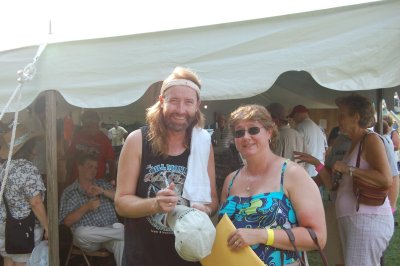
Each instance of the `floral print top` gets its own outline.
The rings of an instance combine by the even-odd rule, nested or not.
[[[27,217],[31,211],[31,207],[28,200],[40,193],[43,201],[46,189],[37,167],[31,162],[25,159],[17,159],[15,160],[11,160],[9,170],[6,186],[4,191],[4,195],[13,218],[20,219]],[[3,198],[0,207],[0,224],[5,223],[6,211]],[[1,183],[3,179],[6,165],[5,164],[1,167],[0,178]]]
[[[231,187],[237,175],[234,176],[228,188],[228,196],[225,203],[221,207],[219,211],[221,217],[226,213],[231,220],[236,228],[276,228],[276,229],[297,227],[298,223],[295,212],[289,199],[285,194],[283,188],[283,179],[288,160],[286,160],[283,165],[281,171],[281,184],[280,191],[256,194],[249,197],[244,197],[229,195]],[[295,252],[286,250],[282,250],[263,244],[258,244],[250,246],[253,250],[266,265],[271,266],[278,266],[290,264],[296,262],[297,256]]]

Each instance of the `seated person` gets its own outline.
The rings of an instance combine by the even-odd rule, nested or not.
[[[64,191],[61,198],[60,215],[60,222],[70,228],[72,232],[74,244],[86,251],[94,251],[105,248],[114,254],[117,265],[121,265],[124,243],[124,228],[122,224],[118,223],[118,219],[114,207],[113,201],[115,193],[111,184],[101,179],[96,179],[97,165],[97,159],[91,155],[85,154],[78,157],[78,176],[75,182],[68,186]]]

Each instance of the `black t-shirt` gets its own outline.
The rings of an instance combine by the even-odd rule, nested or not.
[[[180,258],[175,249],[175,238],[172,230],[164,224],[165,215],[161,213],[141,218],[125,218],[125,244],[123,258],[123,265],[128,266],[192,266],[201,264],[188,262]],[[151,150],[147,136],[147,127],[142,127],[142,158],[138,183],[137,186],[136,195],[142,198],[153,198],[159,190],[166,187],[166,181],[169,183],[174,182],[177,194],[181,195],[187,172],[187,166],[189,150],[185,150],[181,155],[164,158],[160,156],[154,156]],[[181,198],[177,204],[189,205],[188,201]]]

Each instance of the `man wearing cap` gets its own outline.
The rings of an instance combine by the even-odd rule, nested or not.
[[[310,154],[322,162],[324,161],[325,152],[326,148],[326,138],[321,128],[309,118],[309,110],[305,106],[301,105],[296,105],[293,109],[289,116],[296,124],[296,129],[304,138],[304,152]],[[311,177],[318,175],[314,166],[310,164],[306,163],[305,168]]]
[[[218,202],[215,181],[214,160],[210,134],[202,128],[204,124],[204,116],[200,110],[200,81],[195,73],[185,68],[177,67],[169,77],[163,81],[158,101],[154,105],[147,109],[146,118],[148,126],[134,131],[127,137],[120,156],[115,201],[117,213],[125,218],[125,249],[123,259],[123,265],[127,266],[134,265],[148,266],[157,265],[170,265],[179,266],[200,264],[186,261],[180,257],[175,249],[175,238],[173,230],[165,223],[165,215],[173,211],[176,205],[184,205],[196,208],[210,216],[217,210]]]
[[[273,152],[277,155],[294,161],[294,156],[293,151],[304,151],[304,141],[303,137],[299,133],[299,132],[291,128],[288,121],[286,110],[282,104],[278,103],[270,103],[266,108],[270,113],[273,120],[277,126],[279,131],[279,135],[277,139],[275,147],[273,148]]]
[[[74,244],[86,251],[96,251],[101,248],[105,248],[114,254],[115,262],[120,266],[122,258],[124,242],[123,225],[119,223],[114,207],[113,201],[115,192],[111,184],[101,179],[95,179],[97,168],[97,159],[91,155],[87,154],[81,154],[78,158],[78,176],[77,180],[66,188],[63,193],[60,202],[60,223],[65,225],[70,228],[73,234],[73,238]]]
[[[82,129],[74,135],[71,144],[67,153],[68,162],[67,163],[67,176],[70,184],[77,176],[77,166],[75,160],[79,154],[86,153],[94,156],[98,158],[98,166],[96,176],[97,179],[101,178],[105,178],[107,166],[108,164],[109,176],[109,180],[115,180],[116,174],[116,170],[115,155],[110,141],[107,136],[100,131],[99,124],[99,115],[94,111],[85,111],[82,115],[81,119],[82,121]]]

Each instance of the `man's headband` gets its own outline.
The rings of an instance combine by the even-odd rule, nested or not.
[[[163,84],[161,88],[160,94],[163,95],[164,92],[169,88],[173,86],[187,86],[191,88],[197,92],[198,96],[200,95],[200,89],[198,85],[191,81],[186,79],[175,79],[167,82],[163,82]]]

